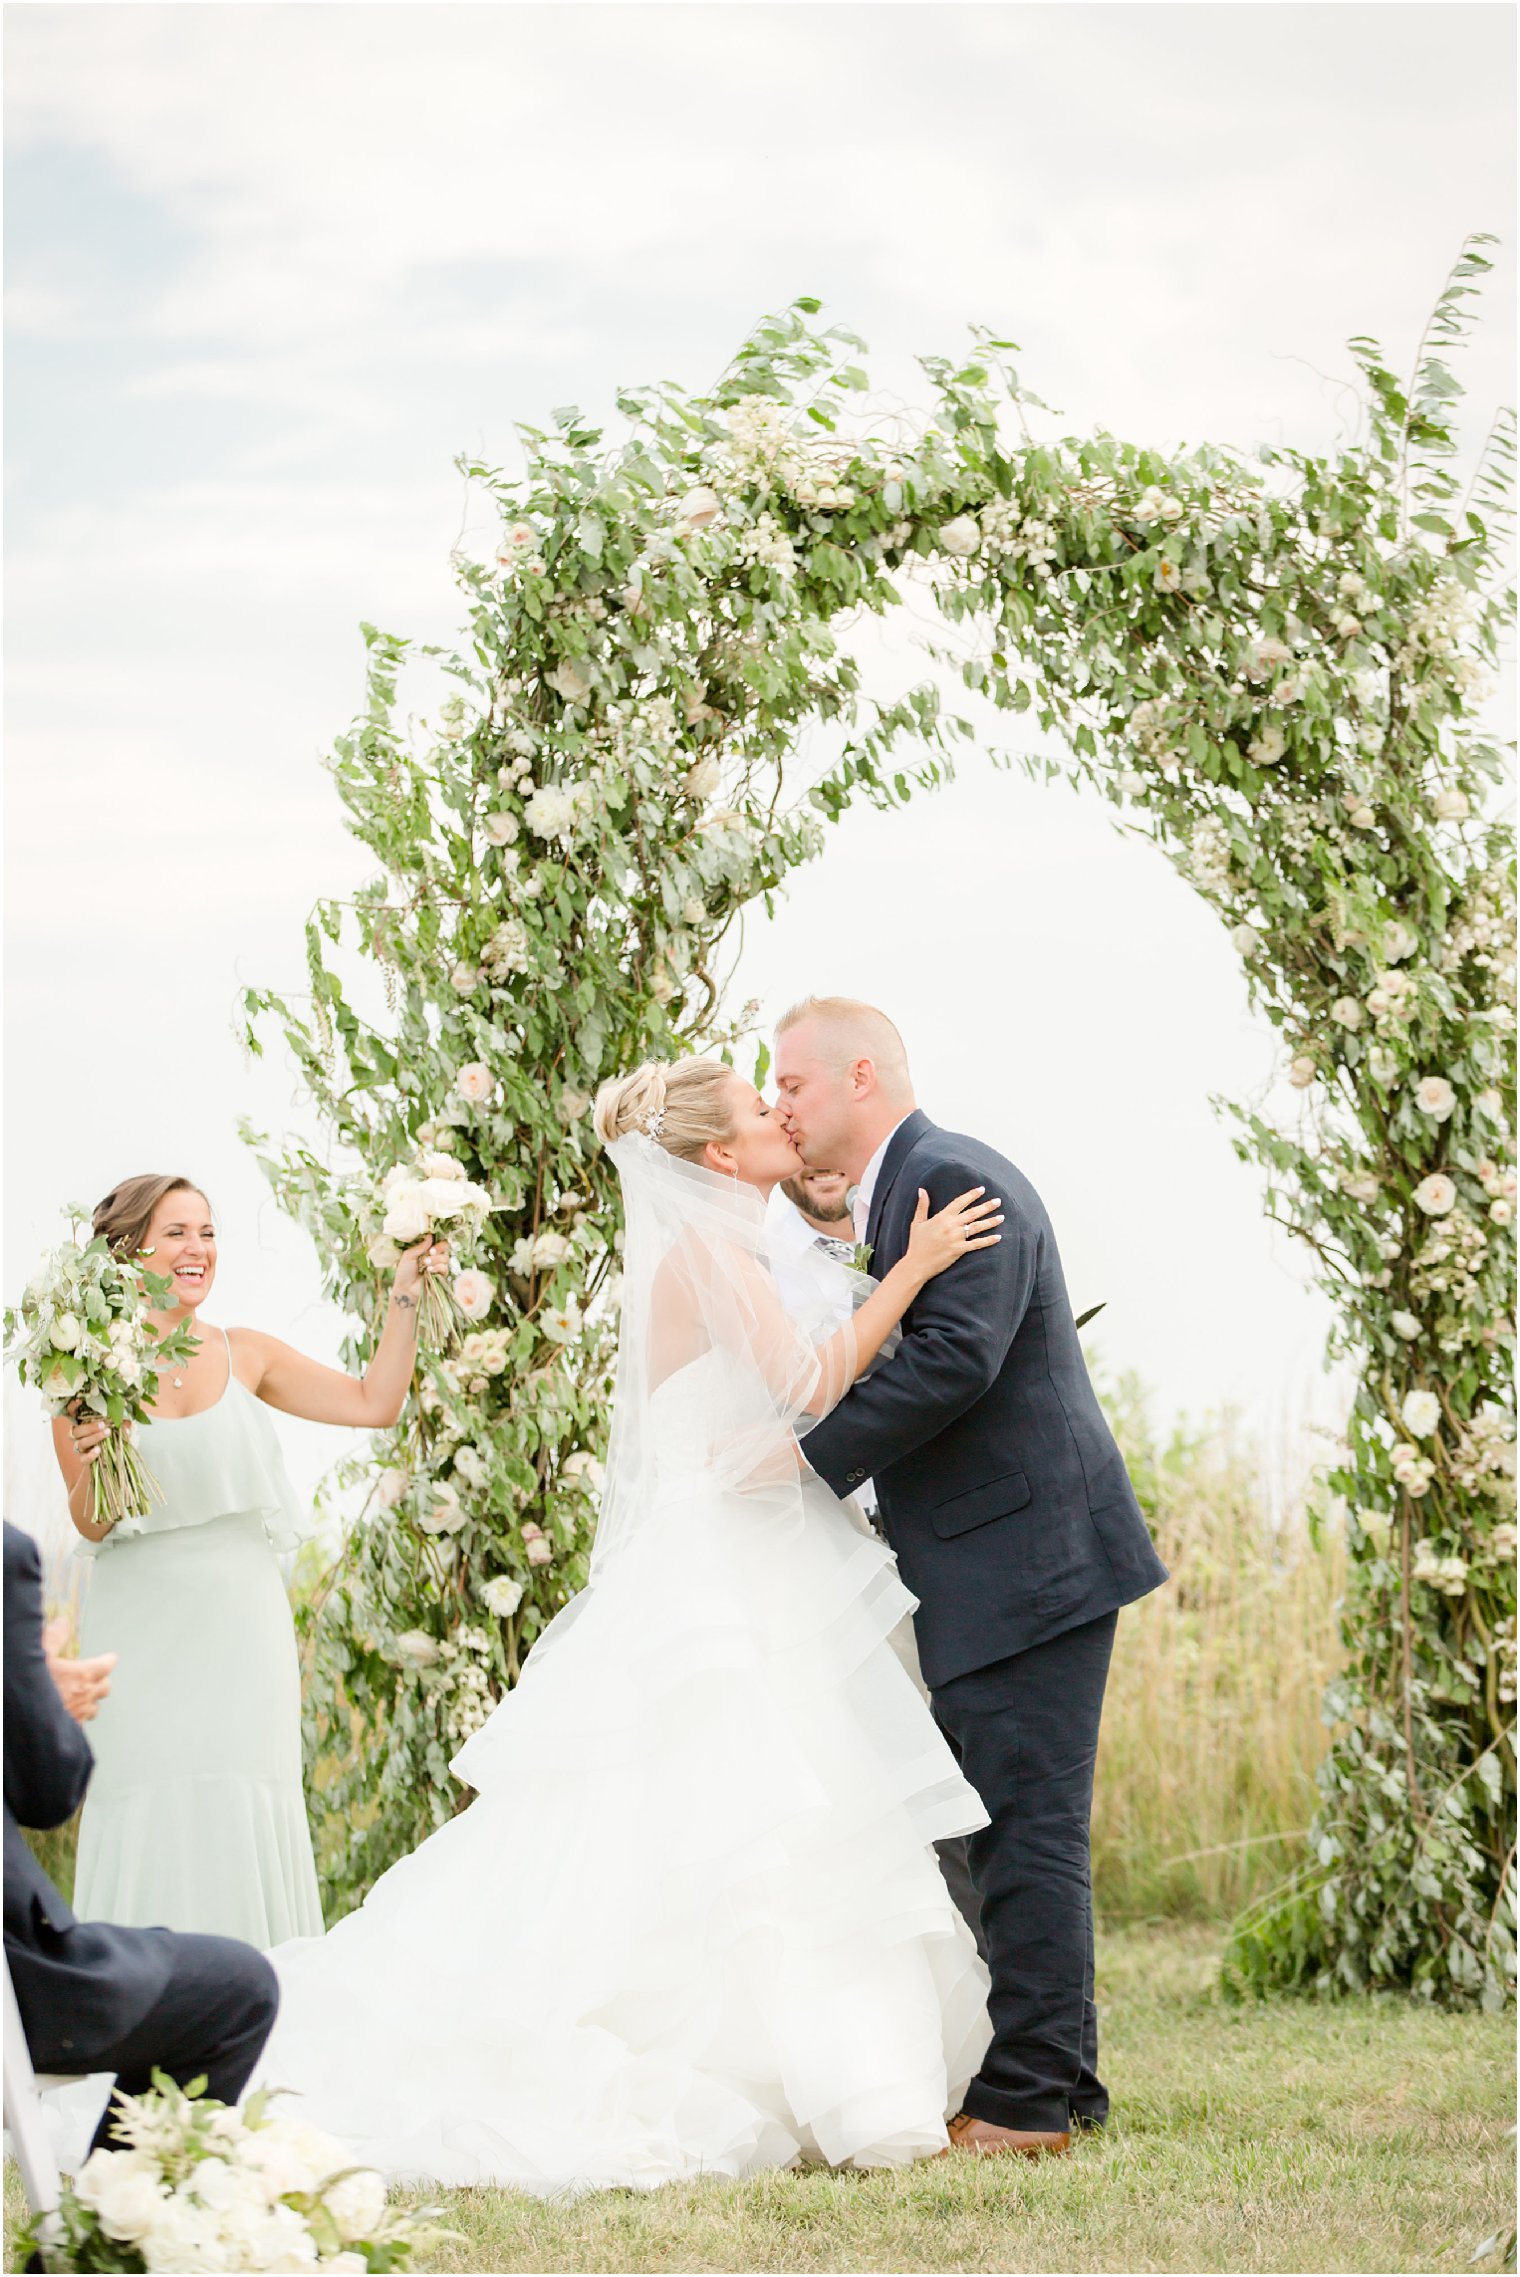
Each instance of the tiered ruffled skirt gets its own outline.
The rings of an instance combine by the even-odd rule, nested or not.
[[[816,1482],[767,1497],[714,1494],[680,1482],[533,1651],[523,1681],[455,1761],[478,1795],[468,1809],[383,1878],[363,1907],[328,1934],[277,1950],[283,2005],[258,2081],[300,2090],[308,2117],[390,2176],[553,2192],[750,2172],[811,2155],[835,2164],[900,2164],[935,2150],[988,2041],[985,1973],[942,1881],[931,1842],[986,1822],[888,1637],[912,1607],[889,1554]]]

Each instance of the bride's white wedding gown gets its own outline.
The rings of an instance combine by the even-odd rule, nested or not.
[[[365,1905],[326,1936],[276,1948],[282,2007],[257,2082],[298,2089],[309,2118],[388,2176],[553,2191],[747,2173],[809,2155],[834,2163],[895,2164],[935,2151],[987,2044],[986,1976],[929,1845],[987,1821],[888,1638],[912,1607],[890,1553],[812,1476],[759,1492],[714,1473],[714,1421],[753,1405],[753,1366],[714,1347],[647,1395],[644,1428],[658,1483],[650,1508],[533,1649],[520,1682],[454,1761],[476,1800],[378,1883]]]

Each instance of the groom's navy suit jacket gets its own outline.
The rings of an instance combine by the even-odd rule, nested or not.
[[[1166,1580],[1120,1454],[1094,1394],[1076,1331],[1051,1223],[1033,1187],[1003,1156],[976,1139],[941,1130],[917,1110],[892,1135],[875,1188],[866,1234],[878,1278],[904,1255],[920,1186],[935,1210],[977,1184],[1003,1199],[1001,1244],[969,1254],[927,1284],[904,1317],[902,1346],[807,1433],[803,1447],[810,1465],[842,1497],[868,1477],[875,1480],[882,1522],[907,1586],[921,1602],[915,1625],[923,1675],[931,1690],[1117,1609]]]

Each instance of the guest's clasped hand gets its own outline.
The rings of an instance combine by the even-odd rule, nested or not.
[[[66,1616],[59,1616],[45,1626],[42,1637],[44,1656],[67,1713],[80,1725],[93,1720],[110,1689],[110,1678],[119,1657],[113,1652],[87,1658],[68,1657],[64,1649],[68,1641],[69,1625]]]

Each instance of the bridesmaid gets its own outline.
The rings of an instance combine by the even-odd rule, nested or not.
[[[94,1232],[172,1280],[173,1300],[156,1318],[161,1331],[194,1322],[199,1343],[186,1365],[160,1374],[158,1396],[138,1444],[166,1499],[106,1532],[89,1520],[89,1473],[108,1428],[99,1418],[57,1418],[52,1428],[73,1522],[96,1558],[82,1621],[82,1652],[118,1654],[112,1689],[92,1732],[96,1764],[81,1822],[73,1905],[80,1918],[235,1936],[263,1949],[324,1928],[302,1789],[299,1673],[292,1617],[275,1552],[294,1548],[310,1528],[285,1471],[269,1408],[321,1422],[379,1429],[397,1421],[413,1377],[420,1275],[447,1266],[447,1244],[418,1242],[398,1262],[379,1344],[362,1379],[325,1366],[262,1331],[202,1324],[218,1266],[216,1225],[206,1196],[186,1178],[147,1174],[123,1181],[95,1209]]]

